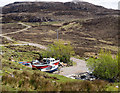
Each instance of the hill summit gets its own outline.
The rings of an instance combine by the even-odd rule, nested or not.
[[[88,18],[99,17],[109,15],[116,15],[118,14],[118,10],[107,9],[101,6],[97,6],[90,3],[76,0],[75,0],[71,2],[64,2],[66,3],[60,2],[15,2],[7,5],[3,7],[3,22],[19,21],[32,22],[38,22],[49,21],[62,20],[66,20],[78,18]]]

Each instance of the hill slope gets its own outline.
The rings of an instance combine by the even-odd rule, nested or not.
[[[62,25],[61,26],[57,26],[57,23],[53,22],[48,22],[40,24],[26,23],[32,26],[32,28],[27,31],[19,33],[8,35],[16,40],[18,40],[30,42],[37,43],[41,44],[46,45],[53,43],[56,39],[56,34],[57,36],[56,30],[60,31],[59,32],[59,39],[61,39],[65,41],[70,41],[75,48],[76,55],[77,54],[81,56],[85,56],[87,52],[88,53],[98,53],[101,48],[105,48],[112,51],[114,53],[118,52],[117,51],[118,41],[118,34],[119,36],[118,29],[118,19],[117,17],[109,16],[108,17],[98,18],[85,20],[81,21],[82,20],[76,20],[68,22],[62,23]],[[3,27],[4,29],[4,26]]]
[[[118,11],[117,10],[107,9],[101,6],[97,6],[86,2],[76,2],[78,3],[70,2],[63,3],[61,2],[14,2],[16,3],[9,4],[3,7],[3,22],[19,21],[32,22],[40,22],[49,21],[53,21],[58,20],[56,21],[64,20],[68,20],[78,18],[91,18],[100,16],[111,15],[117,15],[118,13]]]
[[[92,52],[96,53],[98,52],[100,48],[106,48],[116,53],[117,49],[118,41],[118,34],[119,36],[118,29],[118,19],[117,14],[120,10],[115,10],[107,9],[101,6],[97,6],[86,2],[76,2],[78,3],[72,2],[68,2],[64,3],[60,2],[16,2],[11,4],[10,4],[3,7],[3,22],[16,22],[20,21],[25,22],[30,22],[26,24],[28,24],[32,26],[32,28],[27,31],[19,33],[8,35],[8,36],[12,37],[16,40],[20,40],[29,42],[38,43],[45,45],[51,44],[55,39],[56,41],[56,30],[59,30],[59,39],[62,39],[66,41],[70,41],[73,45],[75,48],[76,54],[80,55],[81,56],[85,55],[87,53]],[[6,25],[3,25],[3,31],[8,31],[4,26]],[[8,27],[8,29],[12,29],[9,26]],[[32,23],[34,22],[39,22],[37,23]]]

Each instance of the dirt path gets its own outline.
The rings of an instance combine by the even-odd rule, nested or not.
[[[26,26],[26,28],[24,28],[24,29],[13,32],[2,34],[0,34],[0,36],[5,38],[10,41],[14,41],[14,40],[7,36],[4,35],[19,33],[20,32],[22,32],[27,30],[32,27],[23,23],[19,22],[18,24],[20,24],[24,26]],[[47,50],[46,49],[48,48],[44,46],[39,44],[26,42],[22,41],[18,41],[16,42],[20,44],[10,44],[15,46],[22,45],[29,45],[34,46],[39,48]],[[4,45],[0,45],[3,46],[4,46]],[[7,45],[5,45],[5,46],[6,46]]]
[[[23,23],[19,22],[20,23],[17,23],[27,27],[25,28],[24,29],[13,32],[2,34],[1,33],[2,37],[4,35],[13,34],[21,32],[26,31],[30,28],[32,27]]]
[[[10,41],[14,41],[14,40],[7,36],[5,36],[1,34],[0,33],[0,37],[3,37]]]
[[[20,44],[21,42],[24,46],[24,44],[33,46],[46,50],[47,48],[47,47],[39,44],[26,42],[22,41],[19,41]],[[18,43],[17,45],[19,45]]]
[[[74,60],[72,61],[76,62],[77,65],[76,66],[66,67],[61,68],[60,71],[59,75],[64,75],[64,76],[72,74],[82,73],[83,72],[87,72],[88,70],[86,64],[87,63],[83,60],[78,59],[73,57],[71,57],[70,60]]]
[[[13,32],[2,34],[0,34],[0,36],[5,38],[10,41],[14,41],[14,40],[7,36],[4,35],[19,33],[20,32],[26,31],[30,28],[32,27],[23,23],[19,22],[18,24],[20,24],[24,26],[26,26],[26,28],[24,28],[24,29]]]

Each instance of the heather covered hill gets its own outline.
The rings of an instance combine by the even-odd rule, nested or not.
[[[59,39],[61,39],[65,41],[70,41],[74,47],[75,49],[76,54],[80,56],[84,56],[87,55],[88,57],[88,53],[98,53],[101,48],[105,48],[112,51],[112,53],[116,53],[118,49],[117,50],[118,42],[118,18],[113,16],[109,16],[105,17],[99,18],[84,20],[75,20],[67,22],[63,22],[61,25],[57,26],[57,24],[60,24],[60,23],[54,22],[44,22],[39,24],[27,23],[28,24],[32,26],[32,27],[29,31],[18,33],[10,35],[7,36],[9,36],[15,39],[15,40],[19,40],[23,41],[39,43],[39,44],[46,45],[53,43],[56,39],[56,30],[60,31],[59,32]]]
[[[42,10],[49,11],[84,11],[88,12],[88,11],[93,13],[97,13],[95,14],[102,12],[114,12],[114,10],[110,10],[105,8],[101,6],[97,6],[90,3],[84,2],[76,2],[78,3],[72,2],[68,2],[64,3],[60,2],[14,2],[16,3],[9,4],[3,7],[3,13],[14,13],[19,12],[17,13],[24,12],[41,12]]]
[[[116,15],[118,14],[118,10],[107,9],[101,6],[97,6],[86,2],[68,2],[64,3],[60,2],[16,2],[7,5],[3,7],[3,22],[12,22],[16,21],[33,22],[39,22],[56,21],[60,21],[73,19],[80,18],[89,18],[98,17],[109,15]]]

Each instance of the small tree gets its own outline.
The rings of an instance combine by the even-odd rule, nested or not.
[[[65,42],[60,40],[59,41],[55,41],[54,44],[49,45],[47,50],[43,53],[43,57],[54,57],[56,59],[60,59],[62,61],[67,63],[70,62],[70,58],[72,54],[73,56],[74,52],[72,46],[71,47],[70,43],[67,43],[65,46]]]
[[[118,53],[118,54],[114,59],[112,56],[110,50],[109,52],[101,50],[100,55],[99,53],[99,57],[96,61],[96,59],[89,59],[87,63],[87,65],[92,72],[93,70],[93,74],[98,77],[104,79],[106,79],[114,81],[118,78],[118,70],[119,72],[118,67],[118,56],[120,56],[120,53]]]

